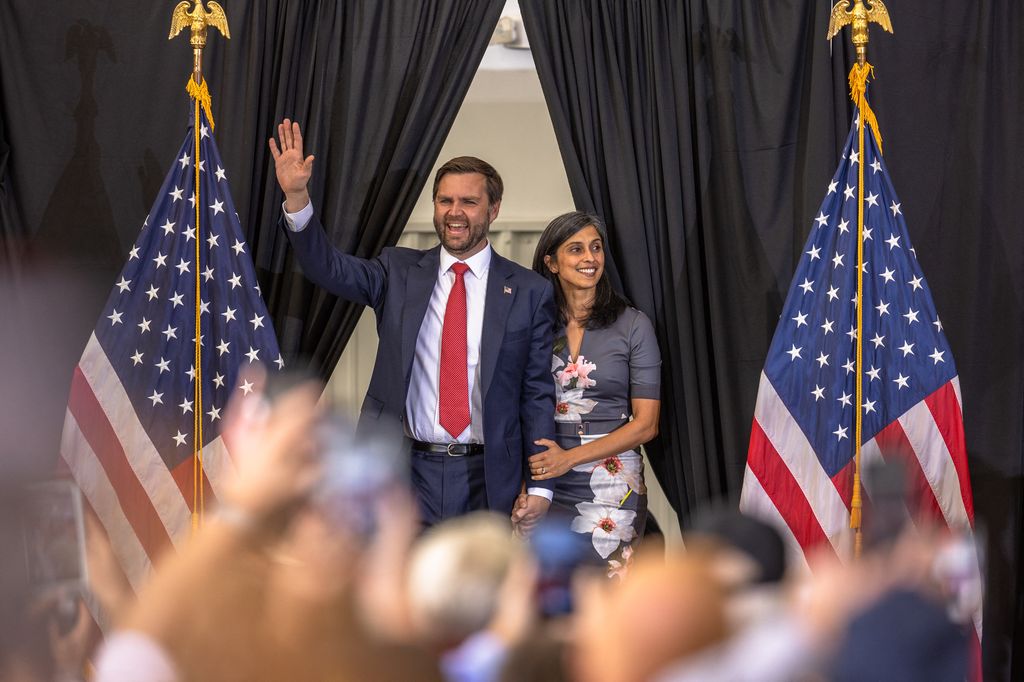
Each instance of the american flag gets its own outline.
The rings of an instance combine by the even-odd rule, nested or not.
[[[783,527],[796,557],[814,547],[831,545],[840,556],[847,556],[854,465],[855,409],[862,413],[862,468],[880,460],[900,459],[903,464],[917,507],[907,510],[913,520],[926,519],[969,532],[973,525],[973,507],[963,430],[960,385],[951,350],[908,233],[902,208],[871,130],[866,129],[864,159],[859,156],[856,120],[845,143],[842,161],[829,184],[797,269],[761,375],[741,498],[741,509]],[[863,397],[860,406],[855,404],[855,357],[857,278],[858,170],[864,164]],[[867,485],[863,492],[869,501],[872,491]]]
[[[229,188],[228,178],[205,115],[200,114],[199,197],[194,196],[195,144],[191,126],[98,320],[73,375],[61,445],[61,455],[110,538],[112,546],[131,585],[138,590],[153,560],[169,547],[177,547],[187,538],[193,504],[193,477],[195,362],[196,271],[200,272],[201,365],[204,487],[214,498],[233,465],[218,432],[225,405],[234,390],[250,391],[253,387],[239,372],[251,363],[261,363],[273,371],[284,365]],[[195,203],[200,205],[200,225],[196,232]],[[200,249],[199,263],[196,258],[197,239]]]

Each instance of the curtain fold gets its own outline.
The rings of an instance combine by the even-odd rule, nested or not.
[[[6,138],[2,101],[0,101],[0,268],[7,270],[13,270],[17,265],[16,250],[15,242],[20,242],[23,236],[20,232],[11,213],[10,183],[11,179],[8,169],[10,158],[10,146]],[[0,84],[0,91],[2,91],[2,84]]]

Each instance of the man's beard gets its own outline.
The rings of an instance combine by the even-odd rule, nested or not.
[[[489,229],[489,221],[475,224],[466,221],[466,229],[455,234],[451,233],[447,223],[463,222],[450,220],[439,222],[435,221],[435,230],[443,247],[454,256],[458,256],[471,252],[482,242],[486,240]]]

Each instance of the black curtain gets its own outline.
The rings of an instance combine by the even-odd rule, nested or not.
[[[16,262],[11,251],[14,242],[19,237],[13,232],[15,222],[9,214],[11,202],[8,197],[10,191],[9,173],[7,169],[10,161],[10,150],[4,126],[4,118],[0,114],[0,268],[7,270],[12,269]],[[4,91],[2,81],[0,81],[0,92]]]
[[[308,363],[323,378],[329,377],[360,312],[352,305],[333,299],[301,278],[278,223],[281,200],[266,142],[284,115],[302,122],[309,151],[317,156],[312,187],[313,203],[337,246],[366,257],[397,241],[465,95],[503,5],[501,0],[422,0],[411,2],[285,0],[223,1],[232,37],[228,41],[211,28],[203,69],[211,90],[217,137],[235,202],[283,352],[292,367]],[[67,0],[49,7],[30,0],[6,0],[0,4],[0,285],[64,294],[45,296],[50,334],[61,342],[47,354],[35,383],[47,392],[35,402],[46,461],[55,460],[71,373],[185,132],[192,109],[184,89],[193,64],[187,30],[170,43],[167,39],[173,3],[139,3],[132,0]],[[17,402],[20,389],[7,382],[2,398]],[[26,329],[13,336],[28,340]]]
[[[311,191],[313,205],[333,242],[344,251],[369,258],[397,242],[458,111],[504,5],[500,0],[435,0],[411,2],[348,1],[341,2],[276,3],[237,3],[244,51],[236,63],[223,58],[216,61],[208,79],[219,85],[223,121],[245,121],[229,141],[220,143],[225,160],[233,160],[243,172],[251,172],[235,193],[236,205],[249,208],[250,242],[265,296],[285,357],[301,356],[320,377],[329,378],[362,312],[362,307],[335,298],[303,278],[291,258],[286,237],[277,224],[283,199],[277,187],[265,138],[285,115],[302,123],[307,152],[316,155]]]
[[[609,225],[612,259],[626,295],[655,321],[664,361],[661,437],[649,447],[653,468],[685,525],[695,510],[719,499],[738,500],[759,376],[800,251],[834,169],[853,114],[845,79],[853,58],[845,35],[831,45],[824,39],[831,3],[807,0],[784,2],[641,0],[519,0],[576,205],[604,216]],[[1019,679],[1010,653],[1020,651],[1021,593],[1017,567],[1021,558],[1022,370],[1021,360],[1024,247],[1014,196],[1024,178],[1021,143],[1024,8],[1016,2],[889,3],[895,36],[872,26],[869,59],[878,71],[869,93],[884,136],[886,159],[959,367],[977,520],[987,542],[986,679]]]

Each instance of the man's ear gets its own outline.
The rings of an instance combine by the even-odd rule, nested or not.
[[[496,219],[500,209],[501,201],[499,200],[488,207],[489,222],[492,222]]]

